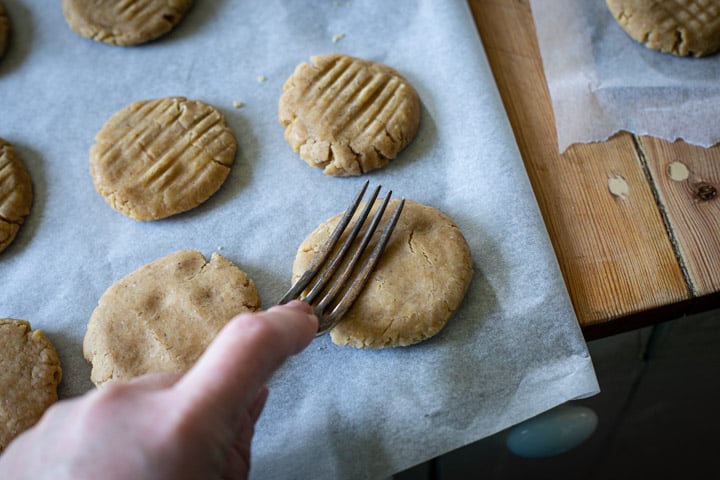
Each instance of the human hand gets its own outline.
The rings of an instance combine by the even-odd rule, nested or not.
[[[76,399],[59,402],[50,408],[37,425],[14,440],[0,457],[0,479],[87,479],[179,480],[186,479],[242,479],[247,477],[250,469],[250,446],[255,424],[264,406],[268,393],[265,383],[286,358],[303,350],[312,340],[317,328],[317,320],[308,305],[297,301],[259,313],[239,315],[229,322],[190,371],[183,376],[171,374],[146,375],[127,382],[116,382]]]

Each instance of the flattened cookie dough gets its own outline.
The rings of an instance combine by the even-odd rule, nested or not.
[[[61,380],[62,374],[58,355],[50,340],[39,330],[32,331],[28,321],[14,319],[0,318],[0,451],[4,450],[15,437],[35,424],[50,405],[57,401],[57,387]]]
[[[284,84],[284,90],[279,101],[279,120],[285,127],[285,139],[309,166],[322,168],[325,174],[333,176],[351,176],[358,175],[386,166],[416,135],[420,119],[420,100],[414,87],[395,70],[385,65],[340,54],[331,54],[311,57],[312,64],[301,63]]]
[[[708,55],[720,50],[720,1],[716,0],[606,0],[609,9],[622,28],[634,39],[644,44],[649,48],[679,56],[692,56],[699,57]]]
[[[92,364],[91,380],[98,387],[111,380],[126,380],[148,373],[172,372],[183,373],[193,365],[223,326],[236,314],[260,310],[261,304],[256,287],[246,274],[221,255],[213,253],[209,263],[199,251],[185,249],[154,261],[134,271],[111,286],[102,296],[89,321],[83,344],[84,357]]]
[[[10,28],[10,24],[9,19],[4,9],[2,2],[0,2],[0,58],[2,58],[7,48]]]
[[[443,328],[464,297],[473,275],[472,259],[468,245],[458,227],[445,215],[436,209],[406,199],[406,204],[384,253],[364,289],[349,311],[336,327],[330,331],[332,341],[337,344],[363,348],[379,348],[411,345],[432,337]],[[342,216],[338,214],[312,232],[299,247],[293,267],[293,280],[297,280],[307,268]],[[379,229],[394,210],[398,200],[391,200]]]
[[[63,0],[63,10],[67,23],[73,31],[81,36],[112,45],[128,46],[144,43],[155,39],[167,33],[181,20],[192,5],[192,0]]]
[[[33,196],[31,180],[27,171],[17,155],[14,147],[8,142],[0,138],[0,253],[4,250],[14,239],[31,208]]]
[[[155,100],[135,102],[112,115],[96,136],[96,143],[90,149],[90,170],[96,190],[112,207],[130,218],[143,221],[159,219],[192,209],[205,201],[220,188],[230,171],[237,149],[237,142],[232,132],[226,125],[224,117],[217,109],[203,102],[189,100],[183,97],[169,97]]]

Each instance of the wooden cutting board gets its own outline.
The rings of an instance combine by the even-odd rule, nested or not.
[[[582,329],[589,339],[678,317],[684,314],[720,307],[720,146],[709,149],[698,148],[680,141],[672,143],[654,138],[621,133],[602,143],[574,145],[560,156],[557,146],[555,125],[550,98],[543,71],[529,0],[470,0],[470,6],[537,198]]]

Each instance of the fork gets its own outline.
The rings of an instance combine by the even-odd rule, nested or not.
[[[292,286],[278,304],[283,304],[297,298],[311,305],[319,321],[317,336],[322,335],[334,327],[350,308],[361,292],[380,258],[392,234],[404,206],[405,199],[401,199],[393,214],[387,222],[375,246],[360,266],[357,265],[368,249],[368,245],[388,205],[392,192],[389,190],[382,203],[369,221],[369,225],[359,242],[353,247],[354,242],[367,220],[380,191],[381,185],[375,188],[348,234],[338,247],[338,243],[356,212],[370,182],[366,181],[341,219],[308,268]]]

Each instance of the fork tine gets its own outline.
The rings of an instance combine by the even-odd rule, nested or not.
[[[356,213],[370,181],[366,181],[352,203],[334,229],[327,241],[321,247],[308,268],[278,303],[282,304],[298,298],[312,305],[319,320],[318,335],[325,333],[335,325],[351,306],[362,290],[386,246],[399,217],[404,205],[404,198],[398,205],[385,227],[371,253],[367,254],[368,246],[386,210],[392,195],[390,190],[369,221],[367,220],[374,207],[381,187],[376,187],[360,213]],[[351,221],[357,215],[354,224],[338,246],[340,240]],[[356,268],[362,258],[366,258],[361,268]],[[364,226],[365,230],[360,240],[356,240]],[[322,295],[321,301],[315,301]]]
[[[345,239],[329,264],[323,269],[322,274],[313,287],[304,297],[305,302],[312,303],[323,290],[342,263],[366,220],[375,201],[379,193],[381,187],[377,186],[356,221],[351,231]],[[362,241],[366,245],[378,222],[374,222],[375,226],[370,233],[366,233]],[[347,267],[342,276],[336,281],[342,283],[344,279],[349,273]],[[385,209],[386,201],[382,208]],[[355,258],[353,264],[357,262]]]
[[[325,323],[330,326],[325,329],[332,328],[345,314],[350,308],[361,292],[378,262],[386,246],[397,223],[404,206],[405,199],[401,199],[399,204],[382,232],[381,236],[370,255],[365,261],[360,272],[357,273],[351,285],[347,288],[337,304],[333,309],[331,313],[325,316]],[[377,218],[378,220],[382,216],[382,212]]]
[[[369,179],[363,185],[360,191],[356,196],[348,209],[327,240],[313,260],[311,264],[301,277],[288,291],[277,304],[284,304],[298,297],[312,280],[325,262],[340,238],[355,212],[361,201],[369,184]]]
[[[374,216],[362,239],[356,247],[350,259],[346,264],[342,274],[337,277],[333,285],[316,307],[320,312],[324,312],[342,289],[347,286],[347,281],[361,257],[376,229],[389,202],[392,192],[390,191],[386,196],[380,207],[376,211]],[[356,222],[355,227],[358,231],[367,218],[363,217]],[[347,247],[345,250],[349,249],[353,240],[348,240],[343,247]],[[365,209],[369,211],[373,204],[367,203]]]

